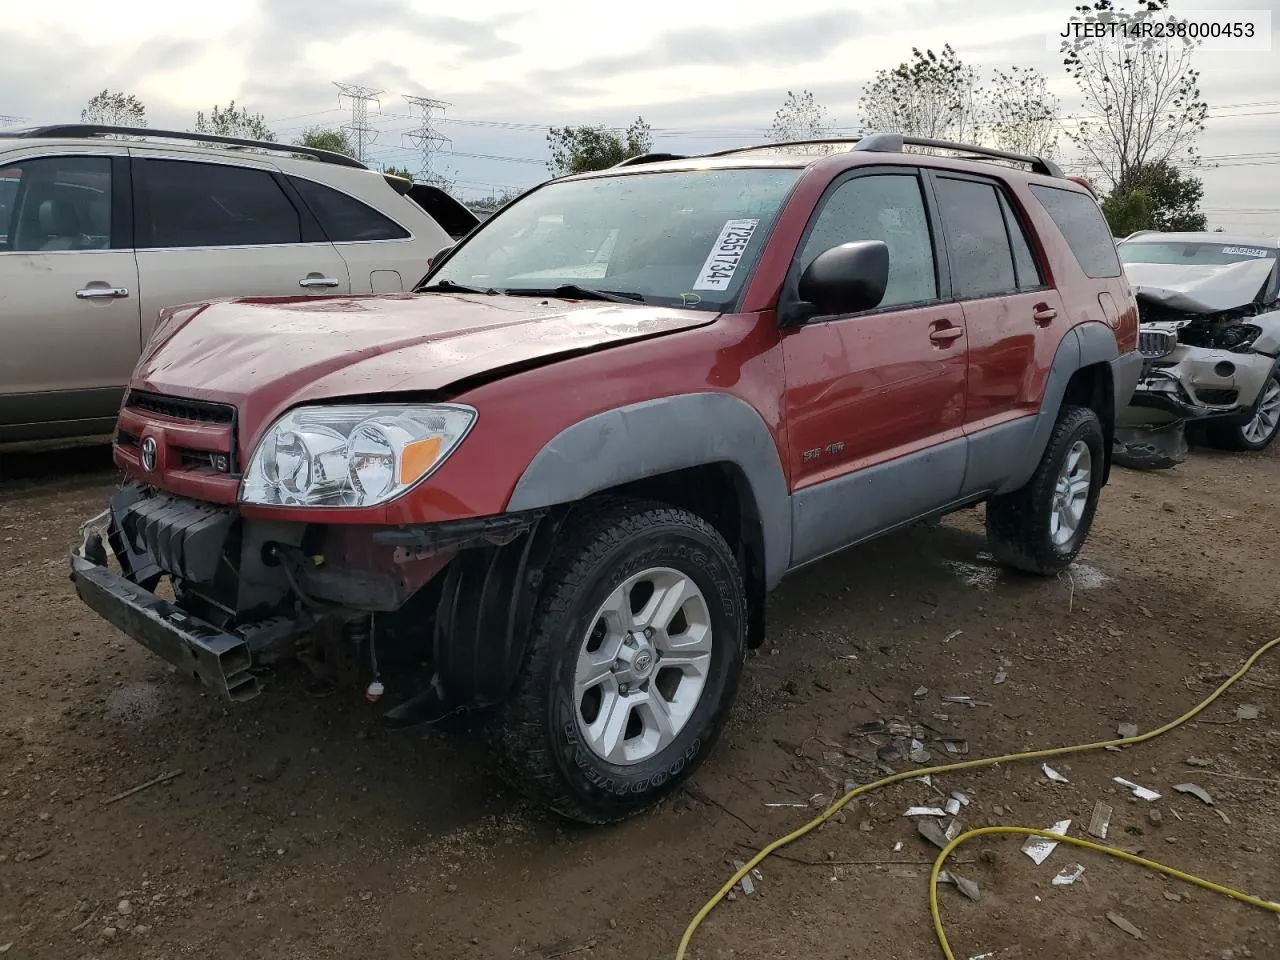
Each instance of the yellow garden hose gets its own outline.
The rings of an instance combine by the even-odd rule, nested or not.
[[[675,960],[683,960],[694,933],[718,903],[746,876],[772,853],[806,835],[829,820],[853,799],[897,782],[958,771],[984,768],[1015,761],[1036,760],[1106,748],[1139,744],[1160,736],[1188,722],[1213,704],[1227,690],[1247,674],[1260,658],[1280,644],[1279,636],[1257,649],[1233,675],[1223,682],[1211,695],[1178,718],[1155,729],[1132,737],[966,761],[902,772],[849,791],[814,819],[763,848],[739,869],[694,916],[681,939]],[[1241,902],[1280,914],[1280,904],[1260,899],[1111,847],[1034,828],[1004,826],[978,828],[959,835],[944,848],[935,861],[930,878],[930,908],[936,934],[946,960],[955,960],[945,935],[937,903],[938,878],[946,859],[956,847],[974,837],[992,834],[1014,834],[1043,837],[1059,842],[1100,852],[1224,895]]]

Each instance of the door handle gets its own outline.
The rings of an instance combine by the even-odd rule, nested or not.
[[[90,286],[76,291],[76,297],[80,299],[113,299],[126,298],[130,295],[128,288],[104,286]]]
[[[1036,305],[1033,314],[1033,320],[1039,325],[1046,325],[1055,319],[1057,315],[1056,310],[1044,304]]]
[[[930,339],[936,343],[949,343],[963,336],[964,331],[961,327],[951,326],[934,329],[930,334]]]
[[[305,288],[330,288],[339,286],[340,282],[338,279],[323,277],[307,277],[299,280],[299,286]]]

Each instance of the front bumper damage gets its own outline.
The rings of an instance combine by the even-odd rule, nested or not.
[[[82,541],[70,556],[71,578],[81,600],[105,620],[181,671],[230,701],[252,700],[260,691],[258,680],[251,670],[253,659],[247,640],[202,621],[108,566],[106,544],[111,539],[112,513],[109,509],[82,527]]]

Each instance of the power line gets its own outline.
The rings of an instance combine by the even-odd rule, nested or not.
[[[334,82],[339,91],[339,102],[344,97],[348,98],[352,105],[352,122],[343,128],[351,134],[353,146],[356,150],[356,158],[363,163],[366,153],[366,147],[376,139],[377,131],[368,124],[368,103],[376,101],[383,91],[360,85],[340,82]]]

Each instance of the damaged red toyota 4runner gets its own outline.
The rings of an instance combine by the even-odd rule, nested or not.
[[[237,702],[254,697],[285,660],[303,660],[319,682],[365,691],[386,723],[403,727],[474,709],[488,730],[499,766],[513,784],[565,817],[602,824],[646,809],[689,776],[715,743],[734,700],[746,652],[763,641],[765,597],[788,573],[904,525],[984,502],[991,552],[1010,568],[1050,576],[1072,564],[1086,538],[1109,470],[1115,411],[1127,404],[1140,370],[1136,307],[1095,197],[1044,159],[890,135],[751,148],[692,158],[653,155],[535,187],[437,258],[414,294],[363,297],[246,299],[170,308],[143,354],[120,412],[113,454],[126,479],[70,558],[75,587],[89,607],[181,671]]]

